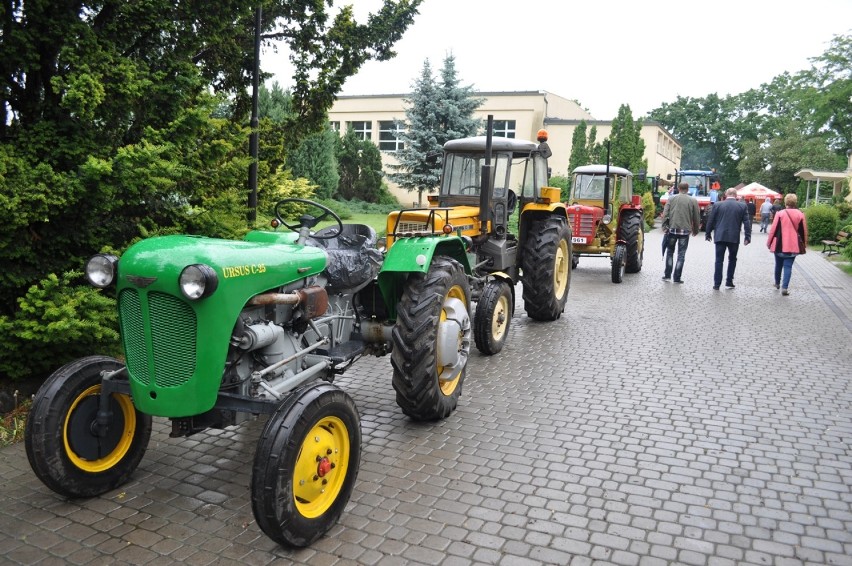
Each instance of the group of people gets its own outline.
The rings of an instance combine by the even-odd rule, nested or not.
[[[751,244],[751,230],[754,211],[750,212],[746,203],[737,199],[737,190],[732,188],[725,191],[722,200],[712,205],[705,226],[706,241],[713,241],[715,245],[715,264],[713,290],[719,290],[722,284],[724,270],[724,283],[727,288],[735,288],[734,279],[740,242],[741,230],[743,235],[743,245]],[[768,226],[767,247],[775,255],[774,285],[784,297],[788,295],[793,263],[797,255],[804,252],[804,244],[807,240],[807,226],[804,214],[797,207],[797,195],[788,193],[784,198],[784,208],[770,209],[764,218],[764,209],[768,199],[761,208],[761,233]],[[663,280],[683,283],[683,269],[690,236],[698,235],[700,228],[700,214],[698,201],[689,194],[689,183],[680,183],[677,194],[668,200],[662,214],[662,227],[664,234],[665,267]],[[728,263],[726,271],[724,267],[726,254]]]

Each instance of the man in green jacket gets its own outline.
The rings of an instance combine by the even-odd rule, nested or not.
[[[666,204],[662,217],[662,228],[667,237],[667,243],[663,281],[671,280],[672,276],[674,250],[677,245],[677,258],[673,274],[675,283],[683,283],[682,272],[690,235],[695,236],[699,233],[700,219],[700,212],[697,200],[688,194],[689,184],[685,182],[681,182],[678,187],[679,193],[670,198]]]

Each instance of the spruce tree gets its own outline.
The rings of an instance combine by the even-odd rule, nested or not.
[[[455,57],[450,53],[444,60],[443,65],[440,71],[441,81],[438,87],[439,98],[437,119],[439,128],[437,139],[442,144],[450,140],[473,136],[480,127],[481,121],[473,118],[473,113],[484,102],[483,98],[475,97],[472,85],[461,87],[455,65]]]
[[[473,113],[481,104],[483,99],[474,97],[472,86],[462,87],[455,68],[455,58],[448,54],[440,71],[441,81],[436,83],[428,58],[424,63],[420,75],[414,82],[411,96],[404,101],[410,105],[406,110],[407,128],[398,134],[404,148],[394,153],[399,164],[389,166],[394,172],[387,176],[401,187],[418,193],[418,203],[422,204],[422,193],[433,191],[439,184],[442,164],[440,157],[443,145],[446,141],[474,135],[479,127],[479,121],[473,118]],[[438,158],[429,159],[430,155]]]
[[[438,185],[441,171],[441,160],[428,160],[427,156],[440,154],[442,146],[437,137],[438,124],[437,119],[438,92],[429,60],[425,59],[420,75],[414,82],[411,96],[403,101],[409,105],[405,111],[407,127],[398,133],[399,139],[403,141],[403,148],[393,153],[399,164],[389,166],[395,172],[388,174],[388,178],[409,191],[418,191],[418,203],[422,203],[422,192],[431,190]]]

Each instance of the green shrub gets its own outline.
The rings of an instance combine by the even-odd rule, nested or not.
[[[833,239],[836,235],[838,230],[839,216],[838,210],[830,205],[819,204],[808,207],[804,210],[807,222],[809,241],[810,244],[815,244],[825,239]]]
[[[341,201],[329,199],[317,200],[321,204],[327,207],[333,211],[344,221],[352,218],[352,211],[346,201]],[[309,213],[317,215],[319,211],[309,212]]]
[[[105,293],[87,285],[80,285],[81,272],[65,272],[61,277],[51,273],[37,284],[30,287],[26,295],[18,299],[18,310],[12,317],[0,316],[0,340],[5,346],[0,352],[0,374],[14,380],[29,377],[47,376],[54,370],[70,361],[87,355],[98,354],[117,356],[122,355],[118,331],[118,317],[115,301]]]
[[[643,212],[645,223],[648,229],[650,229],[654,227],[656,215],[656,206],[651,192],[646,192],[642,194],[642,200]]]

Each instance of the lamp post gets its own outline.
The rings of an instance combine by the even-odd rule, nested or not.
[[[255,14],[254,61],[252,84],[252,98],[250,127],[251,131],[249,148],[251,161],[249,167],[249,174],[248,221],[251,227],[255,226],[257,210],[257,179],[258,155],[259,151],[258,144],[258,109],[260,61],[260,45],[262,9],[258,4]]]

